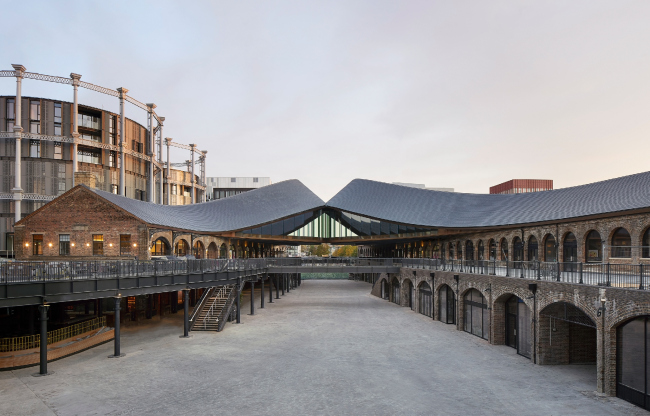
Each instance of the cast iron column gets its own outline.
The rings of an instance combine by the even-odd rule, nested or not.
[[[264,308],[265,297],[264,284],[264,278],[262,278],[261,281],[261,305],[260,307],[261,309]]]
[[[115,311],[114,318],[115,316],[114,333],[114,354],[108,358],[116,358],[123,357],[125,354],[121,354],[120,347],[120,308],[121,296],[115,297],[115,305],[114,309]]]
[[[241,290],[240,278],[238,278],[237,281],[237,298],[236,296],[237,313],[236,320],[237,324],[241,324],[241,310],[240,306]]]
[[[183,289],[183,293],[184,315],[184,332],[183,336],[180,337],[182,338],[189,338],[189,295],[190,289]]]
[[[126,139],[125,136],[125,126],[124,103],[125,97],[128,92],[128,89],[122,88],[118,88],[117,90],[119,94],[120,118],[120,136],[119,145],[120,149],[119,156],[120,163],[119,182],[119,186],[118,193],[123,196],[126,196],[125,191],[125,167],[124,148]]]
[[[15,222],[21,221],[21,204],[23,191],[21,187],[21,141],[23,129],[22,126],[22,95],[21,88],[23,75],[25,71],[25,67],[21,65],[17,65],[13,64],[12,66],[14,69],[17,83],[16,88],[16,94],[14,106],[14,126],[13,130],[15,138],[15,176],[14,181],[15,185],[12,190],[15,209]]]
[[[286,275],[284,274],[282,274],[280,278],[281,285],[281,289],[282,295],[283,297],[285,294],[285,279]]]
[[[287,274],[285,280],[287,289],[287,293],[289,293],[291,290],[291,274]]]
[[[251,315],[254,315],[254,286],[255,282],[253,281],[251,281],[250,294],[251,299],[250,312]]]
[[[279,283],[277,275],[275,275],[274,278],[274,284],[276,291],[276,299],[278,299],[280,298],[279,291],[280,291],[279,287]]]
[[[155,151],[154,124],[153,112],[156,107],[156,105],[152,103],[147,103],[148,111],[149,134],[148,135],[148,149],[146,149],[146,153],[150,158],[148,169],[147,192],[147,201],[151,203],[155,202],[154,196],[155,182],[154,174]]]
[[[47,314],[49,305],[43,304],[39,305],[40,319],[40,370],[38,374],[34,374],[34,376],[43,376],[48,375],[47,366],[47,349],[48,345],[47,334],[47,321],[48,319]]]

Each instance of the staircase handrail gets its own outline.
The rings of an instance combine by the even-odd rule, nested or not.
[[[210,294],[216,289],[213,287],[208,290],[204,291],[204,292],[198,301],[191,314],[189,318],[190,326],[190,330],[195,324],[195,319],[204,307],[206,301],[210,298]]]
[[[227,320],[227,317],[233,304],[238,291],[234,285],[230,285],[230,292],[226,300],[224,307],[218,317],[217,316],[218,322],[218,327],[217,331],[221,331],[223,328]]]
[[[214,296],[214,299],[209,308],[208,312],[203,319],[203,327],[205,330],[207,322],[207,319],[213,315],[214,315],[215,306],[217,302],[223,295],[224,289],[225,291],[226,286],[221,286],[217,292]]]

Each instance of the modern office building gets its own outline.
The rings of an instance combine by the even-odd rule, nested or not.
[[[120,193],[131,199],[178,205],[204,201],[204,180],[205,152],[197,151],[195,145],[184,145],[162,136],[163,118],[154,113],[155,104],[143,104],[127,95],[127,89],[113,90],[80,81],[79,74],[71,74],[69,79],[26,72],[24,67],[15,64],[12,71],[0,71],[0,77],[17,80],[17,94],[13,96],[0,96],[0,170],[2,177],[0,190],[0,257],[11,256],[13,251],[13,223],[17,221],[73,187],[76,180],[107,192]],[[21,86],[25,79],[70,84],[73,102],[36,97],[26,97],[21,95]],[[122,115],[76,102],[79,86],[119,98]],[[193,175],[193,168],[188,172],[170,168],[169,146],[180,147],[190,151],[192,160],[200,166],[200,173]],[[124,116],[125,100],[148,113],[149,126],[144,126]],[[167,160],[163,162],[163,143],[167,149]]]
[[[206,181],[207,199],[212,200],[221,199],[239,194],[268,185],[272,183],[270,177],[208,177]]]
[[[551,190],[553,190],[553,180],[523,179],[514,179],[497,185],[490,187],[490,194],[512,194],[536,192]]]

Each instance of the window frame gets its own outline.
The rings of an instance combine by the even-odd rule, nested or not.
[[[103,234],[93,234],[92,237],[92,246],[93,256],[102,256],[104,255],[104,251],[103,244],[104,243]]]

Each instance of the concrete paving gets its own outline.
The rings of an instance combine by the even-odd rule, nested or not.
[[[258,295],[255,316],[247,315],[249,307],[244,301],[241,325],[228,324],[222,333],[194,332],[191,339],[182,339],[182,314],[151,320],[145,325],[122,330],[122,350],[127,356],[119,359],[108,359],[113,347],[110,343],[49,364],[55,374],[45,377],[31,377],[38,367],[0,373],[0,415],[176,414],[299,415],[459,415],[463,414],[562,415],[627,415],[647,412],[619,399],[594,394],[596,378],[594,366],[535,366],[506,346],[493,346],[474,336],[370,295],[371,284],[351,281],[311,280],[260,310]]]

